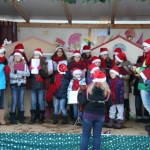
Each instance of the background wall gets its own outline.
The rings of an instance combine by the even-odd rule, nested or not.
[[[54,28],[31,28],[19,27],[17,32],[18,36],[18,41],[24,39],[28,37],[33,36],[37,37],[52,44],[56,45],[60,44],[63,45],[66,50],[66,52],[71,52],[76,49],[82,49],[82,47],[90,41],[91,43],[91,47],[93,48],[97,45],[99,45],[119,35],[124,36],[122,37],[127,38],[133,42],[139,45],[141,45],[143,41],[144,40],[148,38],[150,34],[150,30],[146,29],[111,29],[110,34],[110,35],[107,34],[107,30],[105,29],[92,29],[91,31],[91,35],[92,36],[88,37],[88,29],[72,29],[60,28],[62,29]],[[31,50],[37,47],[40,47],[39,43],[35,42],[30,42],[31,45],[25,46],[25,52],[30,59],[32,55],[32,54]],[[30,115],[30,98],[29,91],[27,91],[25,97],[25,115],[28,116]],[[130,105],[131,110],[130,114],[131,114],[133,118],[135,115],[134,95],[130,94]],[[5,107],[9,108],[10,103],[10,99],[11,99],[9,90],[8,88],[8,93],[7,100],[6,102],[8,106]],[[45,54],[46,53],[53,53],[55,49],[56,48],[52,48],[47,51],[43,50]],[[9,52],[7,55],[14,51],[12,46],[10,50],[9,48]],[[134,63],[136,59],[133,55],[134,60],[130,60]],[[138,55],[142,55],[140,51]],[[99,52],[97,52],[97,55],[99,55]]]

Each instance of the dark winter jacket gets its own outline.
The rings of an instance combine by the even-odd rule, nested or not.
[[[118,78],[118,80],[115,85],[115,104],[123,104],[124,102],[124,84],[122,79],[120,78]],[[108,83],[110,88],[111,89],[113,81],[113,79],[109,79]]]
[[[55,97],[60,100],[63,99],[67,99],[67,92],[69,83],[72,76],[71,75],[69,70],[65,73],[67,74],[63,74],[61,77],[61,84],[60,88],[56,90]]]
[[[109,107],[113,106],[112,105],[112,101],[110,96],[110,98],[107,102],[101,103],[97,102],[99,101],[105,101],[106,99],[105,95],[104,97],[104,92],[101,88],[95,87],[94,86],[93,93],[94,94],[88,95],[88,99],[87,98],[86,89],[84,89],[82,93],[78,93],[78,100],[81,105],[85,105],[84,109],[83,111],[87,113],[98,115],[105,115],[106,111],[106,104]],[[92,102],[88,100],[95,100],[96,102]]]

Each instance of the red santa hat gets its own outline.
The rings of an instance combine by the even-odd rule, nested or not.
[[[93,75],[94,71],[99,70],[101,69],[94,64],[91,64],[89,67],[91,75],[92,73]]]
[[[82,53],[86,53],[91,52],[91,50],[90,46],[86,45],[83,47]]]
[[[79,50],[74,50],[73,55],[74,56],[81,56],[81,54]]]
[[[150,47],[150,39],[148,39],[143,42],[143,46]]]
[[[5,50],[5,48],[1,46],[0,47],[0,53],[3,53]]]
[[[57,69],[60,74],[65,74],[68,69],[67,66],[67,61],[60,61],[59,63],[58,61]]]
[[[118,77],[120,74],[120,72],[118,67],[116,66],[115,66],[108,72],[112,73],[111,72],[117,75]]]
[[[16,45],[14,49],[17,50],[22,51],[20,52],[24,52],[24,47],[22,43],[20,43]]]
[[[56,46],[56,52],[59,48],[60,49],[64,50],[63,46],[58,46],[57,48]]]
[[[122,53],[122,52],[121,48],[116,48],[114,51],[114,55],[116,55],[120,53]]]
[[[100,58],[96,56],[93,56],[92,59],[92,63],[101,62]]]
[[[108,49],[106,48],[100,48],[100,55],[108,54]]]
[[[42,58],[43,52],[40,48],[36,48],[34,51],[34,54],[39,54]]]
[[[122,53],[117,54],[115,57],[118,62],[122,62],[127,61],[127,59],[125,53],[122,52]]]
[[[24,53],[18,50],[15,50],[14,55],[15,56],[20,56],[22,60],[23,58],[24,60],[23,54]]]
[[[72,75],[75,76],[76,74],[80,74],[81,76],[82,72],[81,70],[77,68],[73,68],[72,71]]]
[[[96,70],[93,75],[94,79],[93,78],[93,82],[102,82],[106,81],[106,75],[101,71],[100,70]]]

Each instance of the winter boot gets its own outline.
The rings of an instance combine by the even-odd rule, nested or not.
[[[44,121],[44,117],[45,111],[39,111],[39,124],[42,124]]]
[[[4,109],[0,109],[0,123],[1,125],[5,125],[6,124],[4,120]]]
[[[63,116],[63,120],[62,120],[61,124],[67,124],[68,122],[68,116]]]
[[[107,125],[108,128],[112,128],[114,124],[114,119],[110,118],[109,121],[109,123]]]
[[[24,119],[24,111],[19,111],[18,113],[19,121],[21,124],[25,124]]]
[[[150,124],[149,124],[145,126],[145,130],[150,131]]]
[[[118,119],[117,122],[116,127],[117,129],[121,129],[121,124],[122,120],[120,119]]]
[[[16,113],[15,112],[13,113],[10,112],[10,123],[16,125],[14,124],[18,124],[16,120]]]
[[[31,119],[29,123],[30,124],[34,124],[36,121],[36,110],[30,110],[31,114]]]
[[[53,124],[57,124],[58,122],[58,115],[53,115]]]

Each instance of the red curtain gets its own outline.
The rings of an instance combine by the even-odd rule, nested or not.
[[[17,24],[13,22],[8,22],[0,21],[0,44],[1,46],[6,38],[9,42],[11,39],[12,42],[16,42],[17,40]]]

